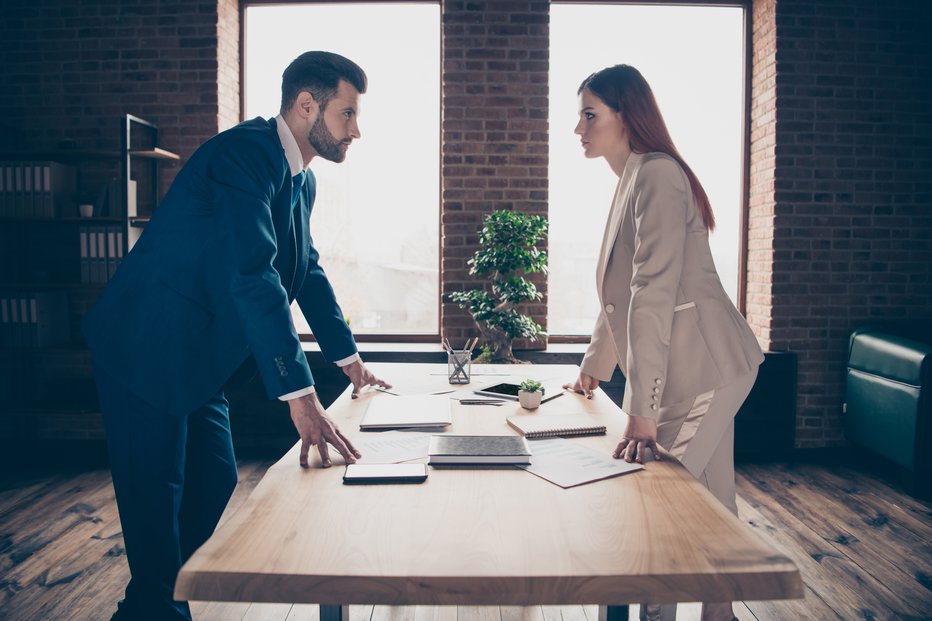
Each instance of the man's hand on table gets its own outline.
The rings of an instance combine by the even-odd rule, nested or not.
[[[313,393],[288,401],[291,418],[301,438],[300,463],[302,467],[309,467],[309,453],[311,446],[316,446],[321,458],[322,467],[330,467],[332,463],[330,458],[328,443],[337,449],[347,463],[354,463],[362,455],[339,430],[336,424],[329,418],[316,393]]]
[[[378,386],[389,390],[393,386],[383,380],[378,378],[360,361],[355,361],[345,366],[341,367],[343,371],[349,378],[353,385],[352,396],[353,400],[358,397],[361,390],[366,386]]]

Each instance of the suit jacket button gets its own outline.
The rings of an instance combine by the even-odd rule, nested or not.
[[[658,408],[657,404],[651,404],[650,409],[656,411]]]
[[[613,313],[616,307],[612,304],[606,304],[605,309],[606,313]]]
[[[662,382],[663,381],[659,378],[655,378],[655,383],[656,385],[660,385]]]

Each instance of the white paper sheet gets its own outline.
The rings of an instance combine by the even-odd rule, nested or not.
[[[354,444],[363,456],[357,463],[375,464],[380,463],[396,463],[427,457],[431,433],[403,431],[388,431],[362,437],[358,436],[354,440]]]
[[[614,459],[610,454],[596,451],[569,439],[556,438],[529,441],[532,453],[531,465],[521,467],[530,472],[563,488],[567,488],[624,474],[643,469],[643,465],[636,463],[628,463],[623,460]]]

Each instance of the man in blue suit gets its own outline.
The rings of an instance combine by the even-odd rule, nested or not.
[[[366,385],[390,386],[373,375],[363,364],[309,234],[309,215],[315,199],[315,178],[307,166],[315,156],[341,163],[352,140],[360,137],[356,118],[359,96],[367,90],[363,69],[340,55],[309,51],[293,61],[283,73],[281,113],[273,120],[253,119],[221,133],[202,145],[178,174],[146,230],[85,319],[83,329],[91,349],[131,578],[114,619],[191,619],[188,603],[172,601],[173,585],[181,564],[211,535],[237,482],[237,477],[224,386],[242,365],[256,365],[270,398],[285,400],[301,440],[300,465],[308,466],[310,446],[316,447],[323,467],[332,465],[328,443],[350,464],[361,455],[330,419],[314,391],[314,382],[289,312],[291,300],[297,300],[327,359],[340,365],[353,384],[354,397]]]

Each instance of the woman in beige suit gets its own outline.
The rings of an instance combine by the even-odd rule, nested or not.
[[[600,312],[576,382],[567,386],[590,397],[601,381],[609,380],[617,364],[627,379],[622,408],[629,416],[625,431],[613,454],[618,459],[645,461],[660,445],[679,461],[736,515],[733,457],[733,418],[753,386],[763,356],[757,340],[724,291],[714,265],[707,236],[715,224],[709,201],[700,183],[674,146],[648,83],[635,68],[621,64],[590,75],[579,88],[579,120],[576,130],[587,158],[604,158],[619,179],[607,223],[596,273]],[[702,621],[732,620],[733,612],[729,603],[703,603]],[[641,605],[641,619],[675,619],[675,606]]]

